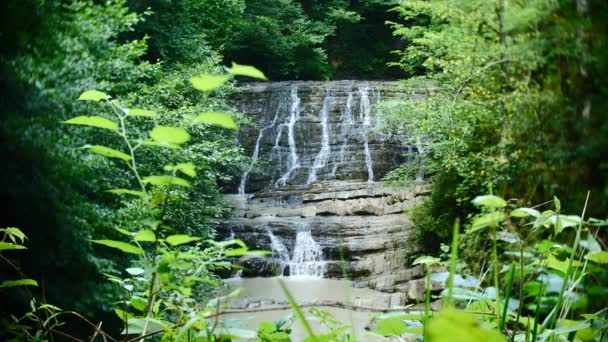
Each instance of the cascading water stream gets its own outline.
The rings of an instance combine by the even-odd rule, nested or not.
[[[273,258],[275,262],[280,268],[280,275],[283,276],[285,269],[289,264],[291,260],[288,249],[285,246],[271,231],[268,231],[268,235],[270,239],[271,244],[270,245],[272,253]]]
[[[242,175],[238,189],[238,195],[244,195],[245,191],[246,185],[249,175],[253,169],[254,166],[259,157],[260,143],[263,137],[266,130],[270,129],[275,126],[278,118],[281,106],[279,105],[276,110],[275,115],[273,119],[269,125],[265,126],[261,129],[257,138],[252,157],[252,162],[245,172]]]
[[[363,128],[362,133],[364,144],[365,160],[368,173],[368,182],[372,183],[374,179],[373,166],[373,161],[371,157],[369,146],[369,133],[371,126],[371,107],[368,92],[369,94],[369,87],[365,86],[359,88],[360,96],[360,118],[363,123]]]
[[[333,103],[333,99],[331,95],[329,87],[326,91],[326,95],[324,99],[322,108],[320,114],[320,120],[322,137],[321,142],[321,147],[315,159],[308,178],[307,185],[317,180],[317,170],[318,170],[326,166],[331,151],[330,146],[330,135],[328,121],[329,114],[332,108]]]
[[[325,262],[323,259],[323,254],[322,249],[318,243],[313,239],[309,225],[305,224],[298,228],[299,230],[296,235],[293,253],[291,258],[287,247],[270,231],[267,232],[271,243],[272,256],[275,262],[279,267],[280,275],[284,277],[286,267],[289,266],[289,270],[290,276],[321,277],[325,274]]]
[[[295,138],[295,126],[300,114],[300,99],[298,96],[298,91],[297,86],[293,85],[291,89],[291,106],[289,120],[287,124],[288,132],[288,141],[290,153],[289,168],[285,174],[276,181],[276,186],[284,186],[287,182],[294,171],[300,167],[299,157],[298,157]],[[280,137],[280,133],[279,133],[276,140],[278,144]]]
[[[311,230],[309,229],[297,232],[293,256],[290,265],[290,276],[298,276],[321,277],[324,275],[325,264],[323,260],[323,253],[321,247],[313,238],[311,234]]]

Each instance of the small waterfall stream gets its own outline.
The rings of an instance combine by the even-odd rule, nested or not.
[[[307,185],[317,180],[317,170],[318,170],[326,166],[329,157],[330,151],[330,147],[329,143],[330,139],[328,120],[329,113],[333,104],[333,99],[331,96],[331,94],[329,87],[326,91],[325,98],[323,102],[323,106],[321,110],[320,117],[320,122],[322,129],[322,133],[321,148],[315,159],[307,181]]]
[[[289,120],[286,125],[288,129],[288,140],[290,155],[288,170],[276,183],[276,186],[285,185],[294,171],[300,167],[300,160],[297,153],[295,135],[295,124],[299,118],[300,110],[300,99],[298,96],[298,90],[297,86],[292,86],[291,91],[291,106]],[[282,128],[278,135],[277,133],[276,145],[278,145],[282,132]]]
[[[285,269],[289,267],[289,276],[314,277],[323,277],[325,270],[325,262],[323,259],[323,253],[322,249],[312,236],[309,224],[302,224],[297,233],[293,250],[293,256],[290,257],[288,249],[272,232],[268,231],[268,235],[270,239],[271,243],[272,258],[277,265],[280,272],[278,272],[281,276],[285,276]]]

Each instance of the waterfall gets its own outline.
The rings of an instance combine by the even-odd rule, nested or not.
[[[343,141],[339,154],[339,161],[334,161],[334,165],[331,173],[331,177],[335,179],[337,170],[340,165],[344,164],[347,145],[348,143],[348,134],[351,129],[353,123],[352,108],[353,96],[353,92],[349,91],[347,99],[345,108],[341,116],[341,124],[342,122],[340,137]]]
[[[289,265],[290,261],[290,256],[288,250],[282,242],[270,231],[268,231],[268,235],[270,239],[271,244],[270,245],[272,253],[273,258],[280,268],[280,275],[283,276],[284,274],[285,267]]]
[[[317,170],[322,168],[326,166],[331,151],[329,142],[330,144],[328,121],[328,117],[333,103],[333,99],[331,96],[329,87],[326,90],[326,94],[320,114],[320,120],[322,131],[321,147],[315,159],[308,178],[307,185],[317,180]]]
[[[261,129],[257,138],[252,157],[252,161],[249,167],[245,171],[240,179],[240,183],[238,189],[238,195],[244,195],[245,193],[246,183],[251,172],[259,156],[260,143],[264,135],[265,131],[275,126],[278,118],[281,106],[279,104],[276,111],[273,119],[269,125],[265,126]]]
[[[280,269],[280,276],[285,275],[285,268],[289,266],[291,276],[323,277],[325,270],[325,263],[323,259],[323,254],[322,249],[318,243],[313,239],[309,225],[305,224],[298,228],[292,257],[290,257],[287,247],[270,231],[267,232],[270,239],[270,245],[272,253],[272,257]]]
[[[306,230],[302,230],[297,233],[292,260],[290,263],[290,275],[295,276],[301,276],[322,277],[324,274],[325,264],[321,247],[313,238],[311,234],[311,230],[309,228]]]
[[[276,183],[277,186],[285,185],[289,179],[291,175],[296,169],[300,167],[298,154],[297,156],[296,143],[294,133],[295,129],[295,125],[299,117],[300,107],[300,99],[297,93],[297,86],[293,85],[291,89],[291,107],[290,111],[289,120],[287,124],[288,132],[288,141],[290,153],[289,166],[288,170]],[[277,137],[277,145],[280,138],[280,132]]]
[[[365,160],[368,173],[368,182],[373,182],[374,178],[373,167],[373,162],[369,148],[369,133],[371,126],[371,107],[368,93],[370,89],[366,86],[359,88],[360,96],[360,118],[363,123],[363,128],[362,132],[364,144]]]

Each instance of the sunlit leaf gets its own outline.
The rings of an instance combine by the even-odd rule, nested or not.
[[[505,200],[500,197],[493,195],[484,195],[482,196],[478,196],[472,201],[474,205],[478,206],[482,206],[492,208],[502,208],[506,206],[507,204]]]
[[[137,241],[146,242],[152,242],[156,241],[156,237],[153,231],[151,230],[140,230],[142,231],[138,231],[133,238]]]
[[[505,214],[502,212],[492,212],[475,218],[472,223],[471,228],[466,233],[472,233],[482,229],[486,227],[496,225],[501,222],[505,219]]]
[[[210,91],[221,87],[224,83],[230,79],[230,75],[212,75],[207,74],[191,78],[190,81],[193,87],[198,90],[203,91]]]
[[[439,258],[428,256],[422,256],[415,259],[412,264],[413,265],[423,264],[429,266],[435,264],[439,264],[441,261],[441,259]]]
[[[0,241],[0,251],[5,250],[11,250],[26,249],[26,247],[21,245],[12,243],[4,242]]]
[[[608,264],[608,252],[604,251],[597,251],[595,252],[591,252],[586,255],[586,258],[591,261],[598,264]]]
[[[151,176],[145,177],[142,181],[146,184],[151,184],[157,186],[167,186],[174,185],[191,188],[191,184],[186,180],[178,177],[172,176],[168,176],[164,175],[162,176]]]
[[[78,125],[83,125],[95,127],[112,130],[118,130],[118,124],[110,120],[103,117],[97,116],[79,116],[73,118],[63,122],[63,123]]]
[[[93,101],[98,102],[102,100],[108,100],[110,97],[106,94],[100,91],[96,90],[87,90],[81,94],[77,100],[84,101]]]
[[[510,216],[515,217],[521,218],[523,217],[527,217],[531,216],[536,217],[540,216],[540,212],[538,210],[531,208],[527,208],[523,207],[525,208],[518,208],[510,212]]]
[[[136,267],[132,268],[129,268],[125,269],[126,272],[133,276],[137,276],[142,275],[145,271],[144,269]]]
[[[429,342],[449,342],[456,341],[479,342],[501,342],[506,340],[500,332],[483,328],[472,314],[452,309],[442,309],[429,323],[427,327],[427,337]]]
[[[132,158],[131,156],[122,152],[105,146],[97,145],[86,145],[81,147],[84,149],[88,149],[93,153],[101,155],[106,157],[113,158],[121,159],[127,161],[131,160]]]
[[[133,233],[127,230],[120,228],[116,228],[114,229],[121,233],[128,236],[133,236]]]
[[[164,168],[165,171],[178,171],[185,174],[186,175],[191,177],[195,177],[196,175],[196,171],[195,166],[193,163],[189,162],[187,163],[180,163],[176,165],[166,165]]]
[[[118,249],[124,252],[134,254],[143,254],[144,252],[142,249],[136,246],[121,241],[109,240],[91,240],[91,242],[113,248]]]
[[[149,117],[154,117],[156,116],[156,112],[155,111],[139,109],[129,109],[127,113],[128,116],[132,116]]]
[[[144,311],[146,310],[147,303],[145,299],[137,296],[133,296],[130,300],[131,305],[136,309],[143,312]]]
[[[233,119],[229,114],[217,112],[207,112],[199,115],[193,119],[192,123],[195,124],[200,123],[204,123],[218,126],[229,129],[238,129],[238,127]]]
[[[225,248],[232,245],[237,245],[243,248],[247,247],[245,243],[241,240],[235,239],[232,240],[222,241],[207,240],[205,241],[217,247],[221,248]]]
[[[150,137],[155,141],[160,143],[177,144],[177,145],[182,144],[190,140],[190,134],[183,129],[178,127],[164,126],[156,126],[150,133]]]
[[[539,264],[548,268],[556,270],[566,275],[569,261],[569,257],[562,261],[558,259],[552,254],[548,254],[546,259],[535,263]],[[582,263],[576,260],[572,260],[572,267],[582,266]]]
[[[553,199],[557,213],[558,212],[561,210],[561,201],[555,196],[554,195]]]
[[[22,244],[27,237],[19,228],[13,227],[6,227],[8,228],[4,228],[0,229],[0,232],[4,232],[7,236],[8,235],[11,240],[15,243],[17,242],[16,239],[19,239]]]
[[[183,234],[177,234],[175,235],[171,235],[166,238],[166,242],[174,246],[200,240],[202,239],[199,237],[195,237]]]
[[[4,281],[0,284],[0,288],[12,287],[17,286],[38,286],[37,282],[35,280],[31,279],[21,279],[19,280],[8,280]]]
[[[397,316],[398,317],[392,317],[380,320],[375,323],[377,328],[373,333],[383,336],[400,336],[405,333],[406,333],[408,329],[406,325],[401,317]]]
[[[263,80],[267,80],[266,76],[261,71],[256,68],[252,66],[246,65],[240,65],[234,62],[233,61],[232,66],[229,70],[230,73],[234,75],[242,76],[246,76],[254,78],[262,79]]]

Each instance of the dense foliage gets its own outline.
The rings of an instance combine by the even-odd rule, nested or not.
[[[386,63],[395,59],[389,52],[399,47],[400,41],[392,36],[390,28],[385,25],[386,20],[401,21],[397,13],[387,12],[395,1],[363,0],[359,1],[339,0],[322,1],[270,0],[220,0],[198,1],[194,0],[152,1],[129,0],[129,5],[139,13],[148,10],[153,13],[135,28],[137,37],[150,36],[150,47],[147,58],[152,61],[159,59],[174,63],[183,63],[187,61],[199,61],[207,57],[212,50],[220,52],[226,64],[236,61],[257,66],[272,79],[329,79],[333,78],[390,79],[404,75],[399,68],[388,67]]]
[[[428,100],[423,102],[408,101],[395,104],[395,114],[387,118],[389,129],[411,132],[411,144],[424,145],[425,172],[435,175],[433,200],[415,214],[424,222],[422,239],[437,247],[436,240],[447,236],[448,228],[456,217],[466,218],[473,210],[470,200],[479,193],[494,193],[526,205],[540,202],[555,195],[563,199],[568,211],[580,210],[587,190],[591,190],[590,214],[602,216],[606,207],[608,187],[604,152],[607,148],[608,126],[605,117],[608,84],[603,76],[606,71],[606,3],[602,1],[446,1],[408,1],[394,9],[409,21],[407,25],[393,23],[394,33],[409,42],[407,48],[399,52],[400,60],[397,64],[409,73],[424,73],[421,77],[408,80],[409,85],[417,90],[425,83]],[[393,179],[408,173],[403,170],[393,174]]]

